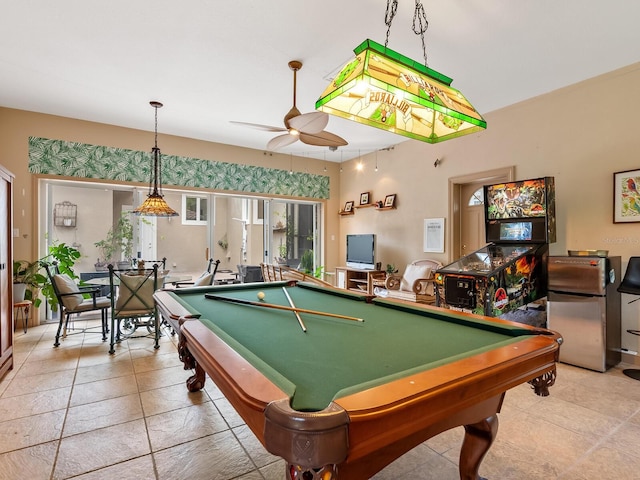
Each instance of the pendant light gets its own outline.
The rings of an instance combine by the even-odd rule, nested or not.
[[[149,191],[147,198],[140,206],[133,211],[134,215],[167,217],[178,216],[178,213],[169,206],[164,199],[161,188],[161,153],[157,143],[158,130],[157,125],[157,110],[164,105],[156,101],[151,101],[150,104],[155,110],[155,142],[152,151],[152,168],[150,176]]]

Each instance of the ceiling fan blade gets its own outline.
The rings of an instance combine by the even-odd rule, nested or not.
[[[316,134],[312,134],[300,133],[300,140],[304,143],[311,145],[317,146],[321,146],[336,147],[348,145],[348,143],[342,138],[332,133],[326,131],[322,131]]]
[[[298,140],[298,136],[293,135],[289,134],[285,134],[276,137],[269,141],[267,145],[267,150],[273,151],[293,143]]]
[[[248,127],[266,131],[273,132],[282,132],[287,131],[287,129],[282,127],[278,127],[258,124],[242,122],[232,121],[229,122],[231,123],[242,126],[246,126]]]
[[[292,128],[294,128],[300,132],[310,134],[316,134],[324,130],[328,123],[329,117],[327,113],[323,112],[311,112],[309,113],[302,114],[293,118],[289,119],[289,123]]]

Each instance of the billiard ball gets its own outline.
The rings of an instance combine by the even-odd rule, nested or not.
[[[257,293],[257,297],[259,300],[263,300],[265,297],[264,291],[263,293],[262,291]]]

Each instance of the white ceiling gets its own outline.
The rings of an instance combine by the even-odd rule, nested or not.
[[[230,124],[230,120],[278,126],[292,105],[292,73],[286,64],[293,59],[304,62],[298,77],[297,106],[302,113],[312,111],[331,74],[353,57],[353,49],[368,37],[384,45],[386,0],[230,0],[226,2],[215,0],[114,0],[98,2],[83,0],[0,0],[0,106],[39,112],[152,131],[154,113],[148,102],[155,99],[165,104],[158,113],[159,132],[263,150],[275,134]],[[430,26],[425,36],[429,66],[455,79],[452,84],[483,114],[550,91],[640,61],[640,1],[636,0],[422,0]],[[339,161],[405,141],[403,137],[332,116],[326,129],[345,138],[350,143],[336,152],[296,142],[281,152]],[[420,62],[423,58],[421,39],[411,31],[415,2],[399,0],[388,47]]]

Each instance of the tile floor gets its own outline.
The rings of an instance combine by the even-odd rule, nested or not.
[[[0,479],[156,480],[228,480],[284,480],[284,462],[266,452],[210,380],[204,392],[188,393],[183,382],[191,374],[183,369],[176,352],[174,336],[163,336],[160,350],[154,351],[151,338],[139,338],[122,342],[114,356],[107,355],[108,347],[95,332],[68,336],[57,349],[52,347],[55,325],[48,324],[15,333],[15,367],[0,383]],[[481,466],[481,474],[491,480],[545,480],[640,479],[640,383],[624,376],[619,366],[604,374],[560,364],[557,381],[548,398],[536,397],[526,384],[508,392],[500,419],[498,437]],[[457,458],[463,429],[457,428],[425,442],[375,476],[376,480],[420,479],[457,480]]]

